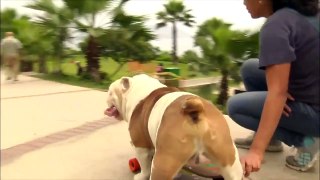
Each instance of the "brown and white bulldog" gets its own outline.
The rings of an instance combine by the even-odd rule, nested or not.
[[[239,159],[238,152],[234,145],[230,135],[230,131],[222,113],[210,102],[198,96],[172,88],[167,87],[156,79],[144,74],[131,77],[124,77],[116,81],[111,84],[107,93],[107,103],[108,107],[105,112],[106,115],[114,117],[119,120],[123,119],[129,123],[129,130],[132,142],[135,147],[136,155],[141,167],[141,173],[137,174],[134,179],[166,180],[173,179],[182,167],[193,157],[198,154],[203,154],[212,161],[216,163],[220,166],[222,176],[227,180],[241,180],[243,176],[243,171]]]

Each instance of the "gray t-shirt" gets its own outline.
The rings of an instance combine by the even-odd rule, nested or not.
[[[21,42],[17,39],[13,37],[8,37],[4,38],[1,42],[1,54],[2,56],[19,55],[19,51],[22,47],[22,46]]]
[[[271,16],[268,19],[262,28],[260,36],[260,68],[264,70],[266,66],[285,63],[291,63],[291,67],[288,91],[295,99],[297,101],[309,104],[319,110],[319,92],[320,94],[319,85],[320,81],[319,74],[319,32],[316,27],[320,25],[311,23],[312,18],[308,18],[289,8],[284,8],[277,11]],[[314,17],[316,20],[318,17]],[[319,22],[318,20],[313,22]]]

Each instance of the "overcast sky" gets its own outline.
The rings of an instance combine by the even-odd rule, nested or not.
[[[232,28],[237,29],[250,29],[254,30],[260,28],[265,19],[261,18],[256,20],[252,20],[243,3],[243,0],[184,0],[184,3],[187,8],[191,9],[191,13],[195,16],[196,25],[191,28],[180,25],[178,27],[178,53],[180,54],[189,49],[192,49],[193,45],[193,37],[198,25],[211,18],[216,17],[233,24]],[[158,37],[157,41],[154,41],[153,44],[159,47],[163,50],[171,50],[171,29],[168,27],[157,30],[154,27],[157,22],[155,14],[163,9],[163,6],[168,0],[131,0],[126,4],[125,8],[128,14],[137,15],[144,15],[148,17],[147,25],[155,31],[155,33]],[[0,0],[1,4],[1,10],[5,8],[15,8],[19,14],[24,14],[32,17],[39,13],[39,12],[24,7],[25,5],[33,2],[33,0]],[[53,0],[58,5],[62,5],[62,0]],[[101,15],[99,22],[104,20],[106,16]]]

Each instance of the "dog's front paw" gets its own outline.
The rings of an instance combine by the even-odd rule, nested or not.
[[[148,180],[149,179],[149,175],[141,173],[138,174],[137,173],[134,177],[134,180]]]

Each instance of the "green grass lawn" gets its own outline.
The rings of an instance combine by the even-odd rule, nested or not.
[[[87,65],[83,56],[74,56],[76,57],[65,59],[61,66],[61,70],[62,68],[63,75],[51,74],[58,68],[58,63],[52,59],[47,60],[47,67],[49,74],[37,75],[37,77],[49,80],[80,86],[102,90],[106,90],[111,82],[124,76],[131,76],[133,73],[128,70],[127,64],[123,65],[121,69],[108,81],[106,80],[99,83],[95,82],[91,80],[86,80],[77,76],[77,66],[72,62],[76,61],[80,61],[81,66],[84,67]],[[111,59],[102,58],[100,61],[100,71],[105,72],[109,75],[113,74],[120,65],[115,61]],[[187,64],[181,63],[175,65],[171,62],[160,62],[166,67],[178,67],[180,70],[180,74],[182,78],[188,78],[191,73],[196,74],[196,77],[202,77],[206,76],[198,72],[189,72]],[[213,72],[208,75],[211,76],[218,76],[221,75],[217,72]],[[158,61],[151,61],[156,64],[161,63]],[[34,69],[37,70],[37,64],[35,64]]]
[[[71,62],[76,61],[80,61],[82,67],[83,65],[83,68],[86,64],[85,60],[83,57],[79,56],[80,57],[66,59],[62,64],[62,68],[63,74],[68,75],[75,76],[77,71],[76,65]],[[114,73],[115,71],[119,66],[119,64],[115,61],[111,59],[102,58],[100,61],[100,71],[105,72],[110,75]],[[163,61],[165,62],[161,62],[164,66],[165,67],[178,67],[180,70],[181,77],[185,78],[189,76],[191,72],[189,72],[187,64],[181,63],[174,65],[170,62],[169,62]],[[112,80],[118,79],[123,76],[128,76],[132,75],[132,72],[130,72],[129,73],[127,64],[125,64],[120,70],[119,72],[112,77]],[[53,72],[56,66],[57,67],[58,66],[56,62],[51,60],[47,62],[48,72]],[[208,75],[210,76],[219,76],[219,72],[213,72]],[[194,74],[198,75],[195,77],[201,77],[206,76],[199,72]],[[153,61],[151,62],[156,64],[161,63],[158,61]]]

